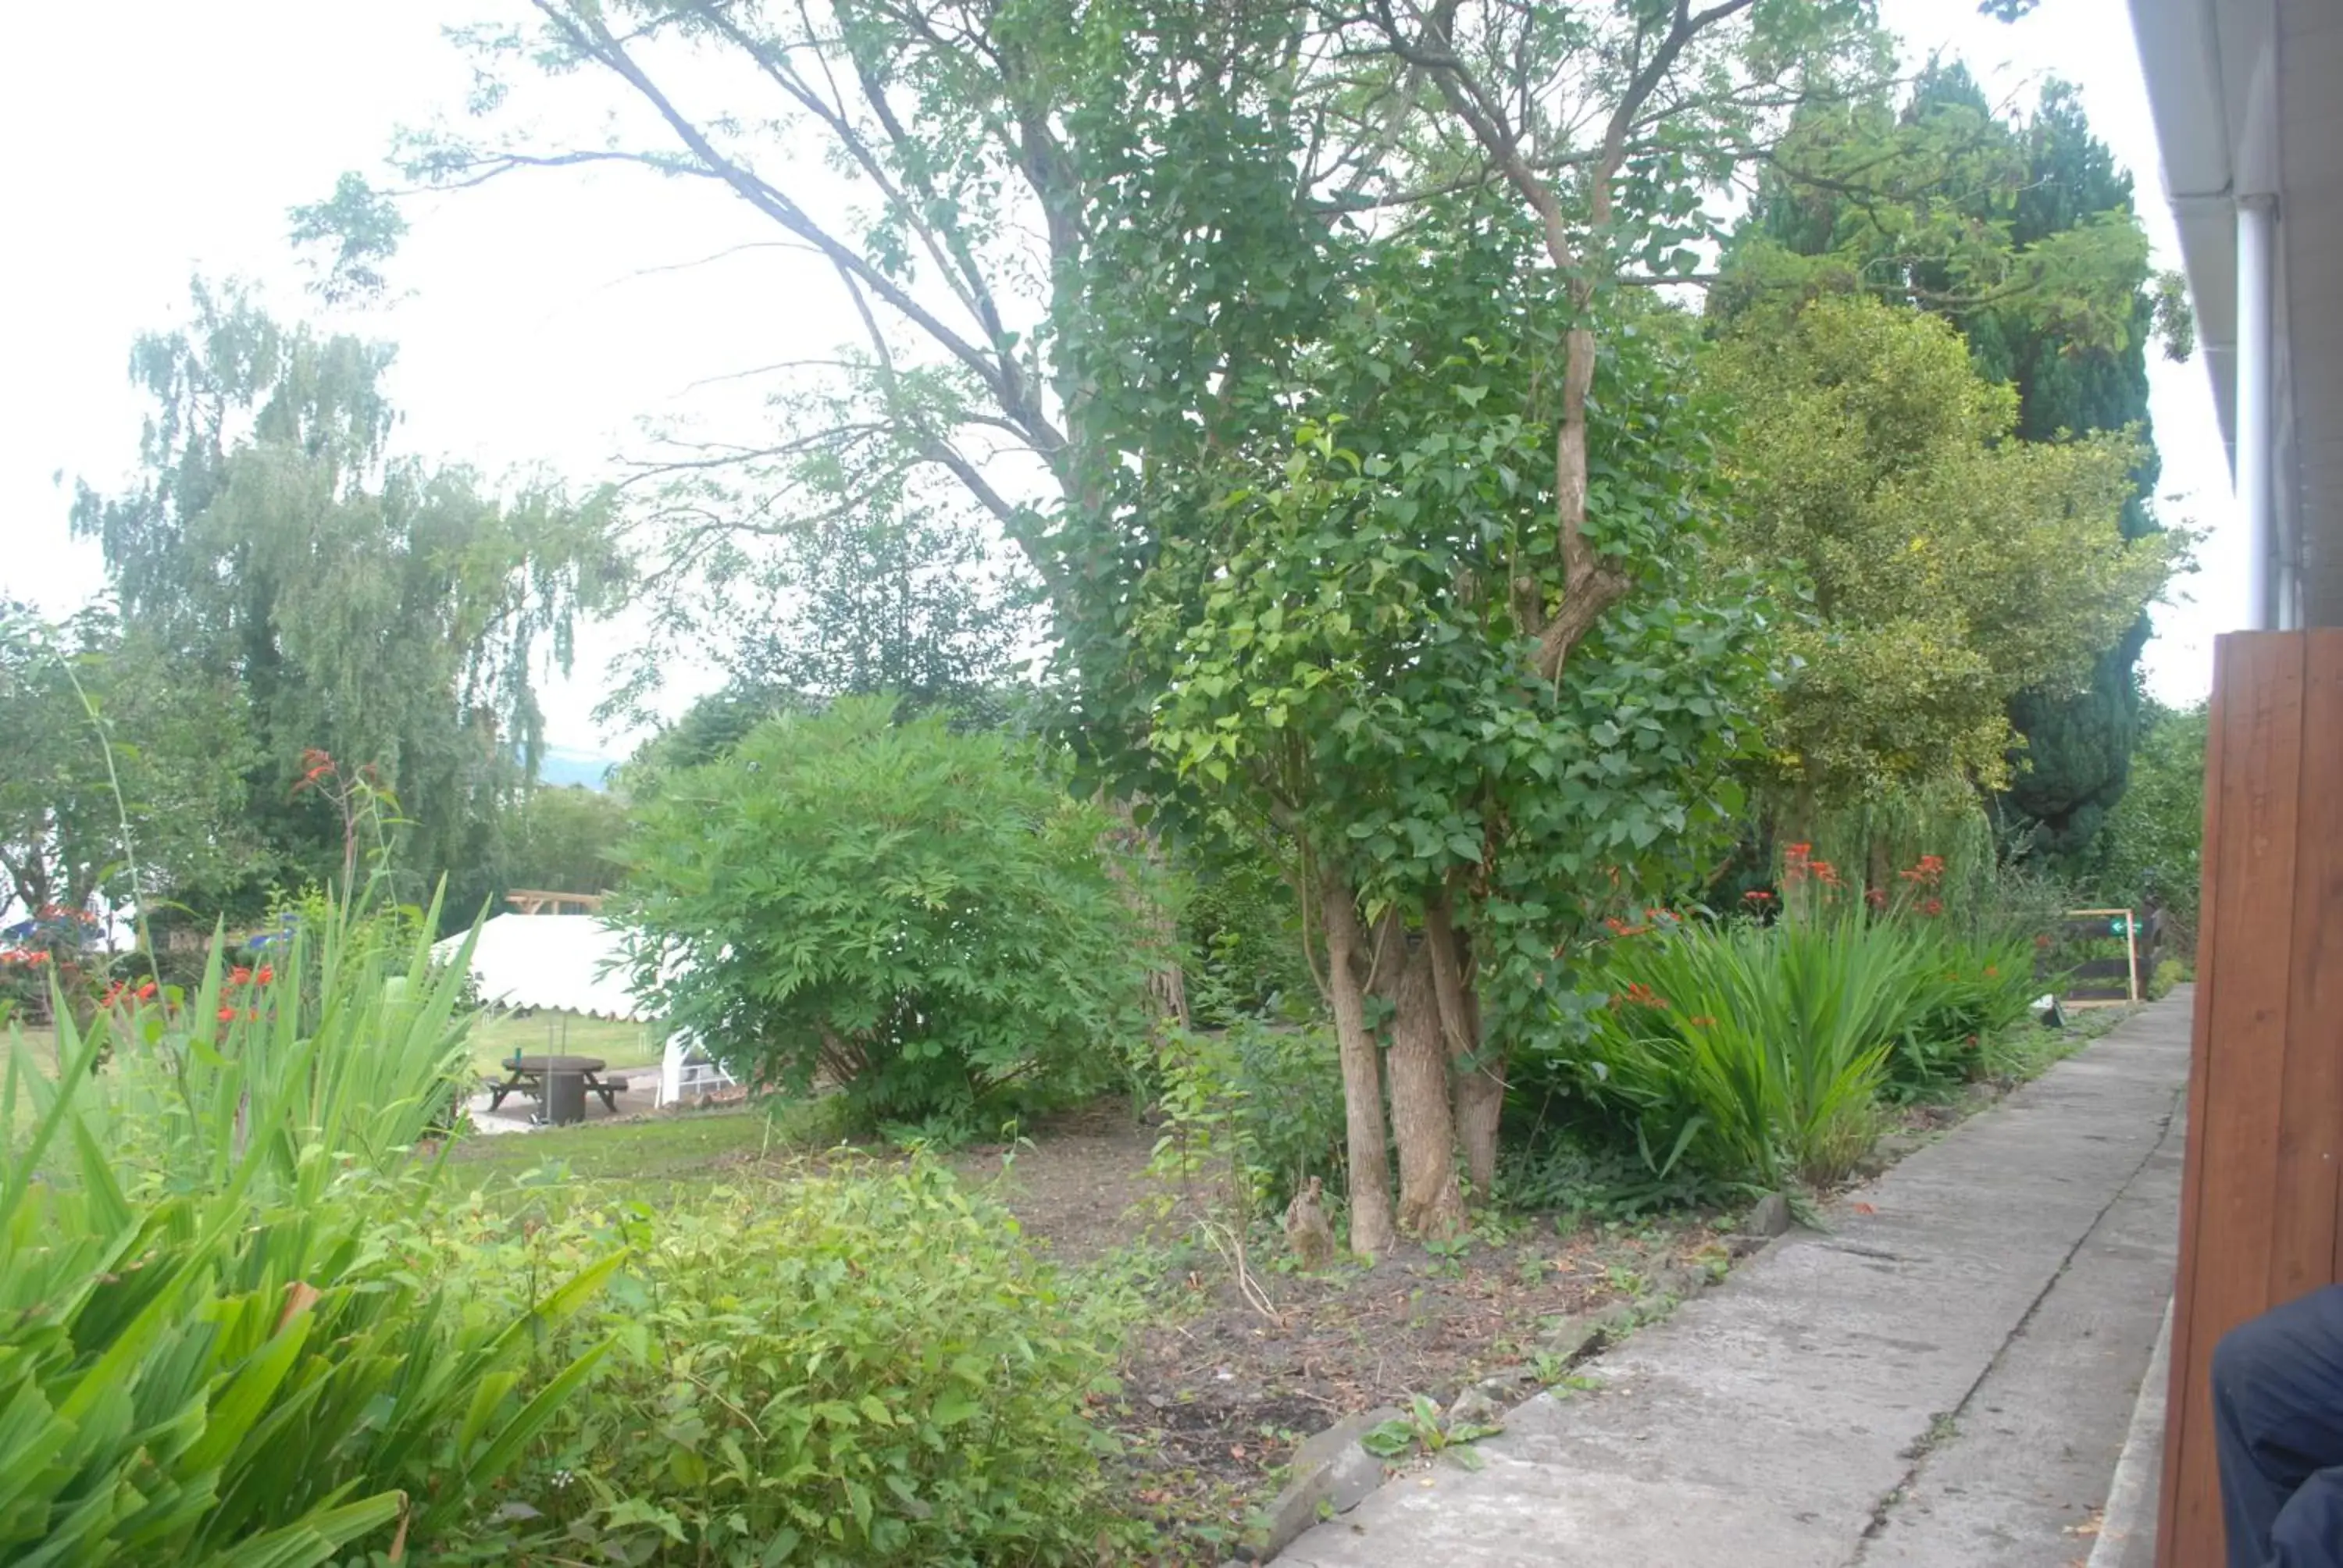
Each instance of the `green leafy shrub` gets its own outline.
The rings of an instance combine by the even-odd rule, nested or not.
[[[1850,919],[1717,927],[1674,924],[1613,944],[1601,969],[1610,1004],[1595,1010],[1580,1074],[1585,1091],[1634,1120],[1647,1144],[1726,1179],[1778,1187],[1793,1177],[1821,1185],[1843,1177],[1869,1145],[1891,1054],[1921,1011],[1926,941],[1900,923]]]
[[[1063,1097],[1111,1082],[1119,1058],[1110,1047],[1143,1006],[1151,930],[1146,866],[1113,848],[1111,819],[1069,797],[1031,749],[990,733],[956,733],[938,716],[897,724],[887,700],[843,698],[821,714],[769,720],[718,760],[669,776],[643,809],[617,916],[634,928],[636,970],[672,1027],[691,1030],[736,1073],[800,1094],[832,1082],[871,1121],[964,1116],[980,1101],[1009,1087]]]
[[[1293,891],[1265,854],[1239,848],[1212,854],[1194,868],[1182,905],[1178,925],[1191,1012],[1198,1025],[1219,1028],[1242,1018],[1315,1006],[1318,995],[1302,950],[1299,909]]]
[[[2186,943],[2196,928],[2200,889],[2204,777],[2209,712],[2204,704],[2174,710],[2150,703],[2144,713],[2140,739],[2131,757],[2128,782],[2093,849],[2090,884],[2096,891],[2090,903],[2165,910],[2174,922],[2176,939]]]
[[[558,1539],[568,1557],[598,1562],[727,1565],[1092,1563],[1118,1528],[1104,1510],[1103,1438],[1084,1417],[1086,1400],[1104,1391],[1113,1337],[1108,1326],[1021,1242],[1014,1220],[922,1158],[909,1164],[717,1192],[704,1207],[659,1212],[568,1187],[541,1224],[486,1206],[442,1239],[489,1299],[538,1274],[561,1275],[625,1235],[634,1250],[599,1309],[555,1342],[556,1362],[608,1335],[617,1343],[582,1397],[562,1407],[513,1490],[544,1519],[475,1543],[484,1553]]]
[[[295,937],[267,975],[236,980],[216,940],[196,993],[117,999],[84,1031],[62,1013],[54,1070],[15,1035],[0,1096],[0,1561],[305,1567],[369,1537],[420,1548],[456,1530],[595,1362],[593,1346],[520,1388],[536,1342],[579,1307],[618,1259],[584,1264],[490,1318],[476,1315],[410,1266],[400,1217],[427,1207],[431,1188],[409,1151],[443,1108],[447,1061],[465,1049],[450,983],[428,981],[428,946],[418,941],[395,968],[379,944],[350,942],[351,910]]]
[[[1220,1181],[1242,1215],[1252,1217],[1276,1212],[1314,1174],[1335,1191],[1345,1135],[1339,1055],[1333,1036],[1324,1026],[1282,1027],[1241,1018],[1223,1030],[1168,1030],[1153,1048],[1153,1076],[1166,1125],[1151,1158],[1151,1171],[1170,1181]]]

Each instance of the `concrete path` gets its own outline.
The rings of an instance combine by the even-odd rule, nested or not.
[[[1475,1473],[1443,1463],[1389,1483],[1352,1514],[1317,1525],[1277,1560],[1291,1568],[2067,1568],[2087,1563],[2168,1298],[2174,1260],[2190,1000],[2183,987],[2038,1081],[1910,1156],[1834,1213],[1832,1232],[1785,1236],[1714,1290],[1583,1369],[1600,1381],[1593,1392],[1540,1396],[1513,1412],[1503,1433],[1476,1445],[1487,1464]]]

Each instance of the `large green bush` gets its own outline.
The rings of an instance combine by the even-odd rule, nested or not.
[[[1104,1390],[1114,1337],[1099,1300],[1077,1301],[1055,1270],[1031,1257],[1007,1212],[963,1191],[947,1171],[921,1161],[715,1193],[706,1204],[652,1215],[613,1192],[560,1189],[540,1215],[484,1206],[442,1238],[481,1296],[523,1304],[521,1281],[566,1274],[625,1234],[635,1247],[598,1309],[549,1345],[556,1364],[608,1335],[617,1347],[537,1444],[511,1494],[542,1516],[475,1543],[487,1560],[558,1543],[564,1561],[709,1565],[1051,1564],[1135,1560],[1137,1553],[1100,1555],[1120,1530],[1104,1509],[1103,1439],[1084,1416],[1087,1400]]]
[[[591,1347],[520,1386],[535,1342],[582,1302],[618,1260],[588,1262],[482,1318],[408,1266],[399,1220],[428,1197],[411,1151],[446,1109],[446,1084],[466,1045],[451,978],[432,976],[427,942],[395,953],[346,908],[300,928],[263,972],[229,970],[216,941],[199,988],[117,1000],[85,1032],[62,1012],[55,1061],[12,1035],[0,1112],[0,1560],[14,1563],[206,1564],[304,1568],[368,1539],[418,1550],[454,1533],[599,1353]]]
[[[955,733],[940,716],[897,723],[888,701],[849,698],[817,716],[787,716],[762,724],[717,761],[668,776],[643,809],[617,916],[634,928],[637,969],[672,1027],[691,1031],[739,1074],[799,1093],[834,1083],[870,1118],[964,1118],[985,1098],[1011,1086],[1061,1095],[1111,1082],[1120,1059],[1111,1046],[1142,1005],[1152,930],[1145,865],[1118,850],[1111,819],[1071,798],[1031,749],[990,733]]]

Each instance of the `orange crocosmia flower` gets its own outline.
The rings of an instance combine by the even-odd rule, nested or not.
[[[152,981],[147,981],[138,986],[135,993],[137,999],[143,1000],[152,1000],[156,994],[158,987]]]
[[[217,1010],[216,1017],[219,1021],[225,1023],[233,1022],[236,1017],[236,1010],[234,1007],[224,1006]]]
[[[271,983],[274,978],[273,967],[264,966],[257,972],[256,979],[258,983],[265,985]]]
[[[249,968],[238,966],[232,969],[229,975],[230,983],[239,985],[248,983],[252,978],[252,972]]]

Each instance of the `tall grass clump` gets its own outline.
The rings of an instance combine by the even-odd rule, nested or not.
[[[307,1568],[370,1542],[396,1555],[457,1533],[603,1352],[593,1344],[524,1388],[534,1342],[578,1310],[621,1260],[616,1254],[582,1267],[508,1312],[484,1317],[410,1266],[413,1217],[427,1210],[432,1175],[415,1146],[448,1118],[468,1025],[456,1002],[461,968],[434,973],[422,930],[397,943],[347,898],[299,922],[282,949],[259,967],[233,966],[217,937],[194,990],[150,986],[118,996],[84,1028],[60,1004],[53,1062],[12,1030],[0,1097],[0,1559],[15,1563],[155,1563]]]
[[[1779,1187],[1792,1180],[1824,1185],[1845,1176],[1876,1131],[1877,1106],[1891,1056],[1922,1002],[1926,942],[1919,934],[1890,923],[1849,920],[1794,924],[1675,925],[1617,944],[1603,970],[1608,1003],[1594,1010],[1584,1067],[1588,1091],[1634,1118],[1646,1142],[1722,1176]]]

